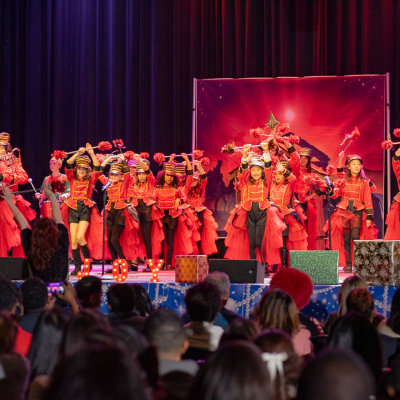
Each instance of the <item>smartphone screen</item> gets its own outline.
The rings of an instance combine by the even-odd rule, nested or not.
[[[64,287],[62,286],[63,282],[53,282],[47,284],[48,294],[50,296],[54,295],[58,293],[63,294],[64,292]]]

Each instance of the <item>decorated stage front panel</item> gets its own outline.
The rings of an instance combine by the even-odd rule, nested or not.
[[[236,202],[232,179],[240,162],[241,154],[221,154],[222,146],[234,142],[237,147],[247,143],[256,144],[261,140],[250,135],[249,130],[266,126],[271,111],[279,122],[289,123],[291,132],[302,139],[296,147],[308,147],[312,149],[313,163],[323,169],[336,161],[339,153],[349,142],[339,146],[356,125],[360,132],[360,137],[352,141],[345,154],[358,154],[363,158],[366,175],[375,183],[377,190],[372,194],[375,214],[374,221],[381,234],[383,227],[383,151],[380,144],[384,138],[385,122],[385,75],[362,75],[360,76],[283,78],[223,79],[205,79],[196,81],[197,140],[196,147],[205,151],[211,162],[209,166],[206,205],[212,210],[221,230],[223,228],[231,210]]]

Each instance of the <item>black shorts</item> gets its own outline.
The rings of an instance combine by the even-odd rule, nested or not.
[[[113,208],[109,211],[107,211],[107,215],[106,222],[107,228],[109,229],[113,226],[125,226],[125,218],[123,214],[123,209],[115,209]]]
[[[146,221],[152,221],[152,206],[147,206],[142,199],[140,199],[138,200],[138,204],[136,207],[136,211],[137,211],[140,223],[142,223]]]
[[[164,226],[166,226],[169,230],[174,231],[176,231],[178,222],[178,217],[172,218],[174,217],[171,217],[168,210],[164,210],[164,212],[165,216],[162,218],[162,222]]]
[[[69,213],[68,222],[71,223],[78,223],[81,221],[85,221],[90,222],[90,216],[91,212],[90,208],[86,205],[85,205],[83,201],[79,200],[77,202],[77,210],[70,208]]]

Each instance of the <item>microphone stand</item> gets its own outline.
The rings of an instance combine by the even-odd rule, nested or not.
[[[107,209],[106,211],[107,194],[107,190],[104,190],[103,193],[103,217],[102,236],[102,276],[104,276],[105,272],[105,243],[106,225],[106,215]]]
[[[328,230],[329,246],[329,250],[332,250],[331,235],[331,197],[330,192],[329,194],[327,189],[326,191],[327,206],[328,216]],[[329,186],[328,189],[330,189]]]

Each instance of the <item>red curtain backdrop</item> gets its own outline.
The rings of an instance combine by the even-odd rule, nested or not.
[[[53,148],[72,150],[88,141],[95,142],[121,137],[129,147],[137,151],[187,152],[191,146],[192,78],[224,78],[365,74],[391,73],[390,83],[392,128],[400,126],[398,99],[400,95],[400,2],[396,0],[173,0],[56,0],[1,0],[0,5],[0,131],[12,132],[12,144],[21,148],[24,165],[37,185],[48,172],[47,161]]]

